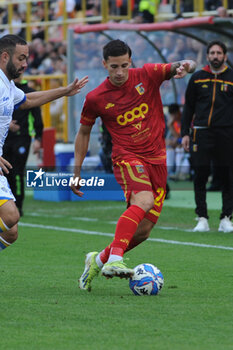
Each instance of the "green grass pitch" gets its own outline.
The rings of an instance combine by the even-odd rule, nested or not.
[[[210,221],[211,231],[207,233],[194,233],[190,231],[195,225],[192,200],[187,191],[174,191],[170,200],[166,201],[160,218],[151,235],[151,239],[136,248],[127,254],[127,264],[132,267],[145,262],[155,264],[162,272],[166,283],[158,296],[134,296],[128,286],[128,281],[117,279],[108,280],[101,276],[94,280],[91,293],[79,290],[77,280],[83,270],[85,254],[90,251],[101,250],[111,242],[116,220],[125,208],[124,202],[61,202],[57,203],[34,201],[30,195],[26,197],[24,210],[25,214],[20,222],[18,242],[0,254],[0,266],[1,276],[0,329],[1,335],[0,350],[121,350],[229,350],[233,348],[233,234],[226,234],[217,232],[220,203],[219,197],[213,197],[210,201],[214,208],[210,210]]]

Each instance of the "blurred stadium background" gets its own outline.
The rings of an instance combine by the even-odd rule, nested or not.
[[[0,348],[6,350],[92,350],[153,349],[168,350],[232,350],[232,311],[233,307],[232,290],[232,252],[233,248],[232,235],[219,233],[217,229],[219,223],[220,193],[208,193],[211,232],[193,232],[189,228],[194,226],[194,202],[191,181],[174,181],[171,188],[172,194],[170,200],[166,201],[158,224],[152,231],[150,240],[129,253],[130,267],[143,262],[153,263],[161,269],[165,278],[165,285],[160,296],[153,298],[136,298],[131,292],[125,280],[116,279],[110,281],[100,277],[94,281],[92,293],[82,293],[77,287],[77,278],[82,273],[84,256],[90,250],[102,250],[112,238],[116,221],[126,206],[124,202],[115,202],[116,194],[99,193],[97,199],[111,199],[115,201],[94,201],[90,203],[84,198],[80,204],[76,195],[69,202],[64,191],[46,191],[43,201],[34,200],[39,192],[26,191],[24,215],[19,222],[19,239],[12,247],[1,253],[1,306],[0,327],[2,335]],[[105,77],[106,73],[102,67],[102,46],[111,38],[122,38],[133,48],[133,64],[138,67],[147,62],[165,62],[186,58],[196,59],[199,68],[205,63],[206,42],[215,38],[223,40],[229,51],[228,65],[233,66],[233,33],[232,26],[233,0],[214,1],[184,0],[154,0],[155,6],[151,22],[147,22],[139,10],[139,0],[43,0],[39,1],[19,0],[0,0],[0,36],[10,33],[18,34],[28,41],[30,48],[29,65],[24,77],[38,90],[64,85],[76,76],[89,75],[89,82],[81,94],[73,98],[59,100],[43,107],[44,133],[40,159],[29,157],[27,168],[53,166],[56,171],[59,159],[64,162],[62,170],[72,162],[74,136],[78,129],[81,109],[85,95]],[[169,104],[176,102],[182,107],[187,80],[177,81],[173,80],[164,84],[161,91],[165,115]],[[98,122],[93,131],[88,158],[97,156],[101,146],[99,141],[100,127]],[[228,12],[222,17],[218,7],[222,7]],[[44,199],[59,202],[54,205]],[[93,162],[94,172],[99,171]],[[59,158],[55,153],[64,156]]]
[[[136,68],[147,62],[170,62],[182,59],[194,59],[198,64],[199,69],[205,62],[205,51],[207,42],[217,38],[225,42],[229,51],[228,65],[233,66],[233,36],[232,32],[233,24],[233,0],[214,1],[208,0],[203,1],[195,0],[155,0],[149,2],[154,4],[153,8],[147,11],[142,10],[142,1],[136,0],[44,0],[38,1],[20,0],[0,1],[0,36],[10,33],[18,34],[28,41],[30,49],[29,65],[25,77],[35,89],[46,89],[66,84],[76,76],[80,77],[87,75],[91,78],[85,89],[76,97],[68,99],[64,98],[50,104],[43,106],[43,119],[45,128],[41,156],[38,161],[31,156],[28,161],[29,166],[35,165],[53,168],[56,164],[55,152],[72,153],[74,137],[78,129],[81,109],[86,93],[100,83],[106,75],[102,65],[102,46],[110,39],[120,38],[128,43],[133,49],[133,63]],[[167,106],[173,103],[183,104],[185,89],[189,78],[182,80],[172,80],[163,84],[161,88],[161,92],[165,115],[167,112]],[[99,140],[100,126],[97,122],[93,130],[88,157],[97,157],[101,146]],[[146,12],[152,16],[147,17]]]

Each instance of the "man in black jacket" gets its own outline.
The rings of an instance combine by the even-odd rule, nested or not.
[[[233,208],[233,101],[233,70],[226,65],[227,55],[227,50],[225,44],[217,40],[209,43],[207,47],[207,60],[209,64],[193,74],[189,82],[186,92],[186,97],[182,120],[182,144],[185,150],[191,152],[192,162],[194,169],[194,185],[196,208],[196,213],[198,216],[198,223],[193,230],[200,232],[209,231],[208,216],[206,198],[206,186],[210,172],[210,165],[212,160],[218,171],[221,180],[222,200],[223,204],[220,219],[219,231],[228,232],[233,232],[233,226],[231,221]],[[190,140],[189,133],[192,124],[192,136]]]
[[[22,207],[23,209],[24,191],[24,174],[31,143],[33,140],[32,149],[34,154],[38,153],[41,147],[41,141],[43,129],[43,125],[40,107],[33,107],[35,108],[22,110],[18,109],[14,111],[10,125],[10,129],[3,148],[3,157],[10,162],[13,167],[6,176],[9,184],[16,200],[16,205],[19,210],[21,217],[23,214]],[[16,86],[26,93],[36,91],[29,87],[27,81],[22,79],[22,75],[20,77],[14,80]]]

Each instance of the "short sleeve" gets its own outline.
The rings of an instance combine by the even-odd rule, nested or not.
[[[171,63],[166,64],[152,63],[148,63],[150,64],[145,64],[143,67],[143,69],[145,69],[149,77],[155,82],[157,82],[158,85],[161,85],[164,80],[166,80],[170,79],[171,65]]]
[[[20,89],[16,87],[14,83],[13,82],[12,86],[14,90],[14,109],[17,109],[20,105],[26,101],[26,96],[24,92]]]
[[[84,103],[81,115],[80,123],[85,125],[89,125],[90,126],[94,124],[96,119],[98,116],[96,112],[96,105],[94,101],[87,95],[85,100]]]

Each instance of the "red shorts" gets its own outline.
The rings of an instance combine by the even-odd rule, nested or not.
[[[115,177],[117,181],[120,185],[124,192],[125,197],[128,204],[130,201],[131,192],[137,193],[143,191],[149,191],[153,192],[154,198],[154,207],[146,214],[145,218],[146,218],[154,223],[156,223],[161,212],[166,193],[167,174],[167,170],[166,165],[160,164],[152,164],[146,163],[141,160],[134,160],[124,161],[124,160],[116,162],[113,168]]]

